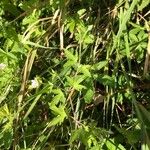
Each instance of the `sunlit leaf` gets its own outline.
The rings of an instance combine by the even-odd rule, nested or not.
[[[138,11],[140,11],[146,7],[150,4],[150,1],[148,0],[141,0],[141,3],[138,7]]]
[[[114,141],[114,139],[110,139],[112,140],[107,140],[106,143],[107,148],[110,150],[127,150],[120,144],[116,144]]]
[[[71,52],[69,50],[65,50],[65,55],[67,58],[68,59],[74,62],[75,63],[77,63],[78,57],[77,59],[77,55],[75,55]]]
[[[79,15],[79,16],[83,15],[86,11],[86,9],[81,9],[77,12]]]

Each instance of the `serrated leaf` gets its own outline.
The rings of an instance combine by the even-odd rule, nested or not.
[[[56,117],[51,120],[48,125],[48,127],[54,126],[62,123],[67,116],[67,115],[64,109],[65,109],[65,106],[61,106],[57,107],[54,105],[50,104],[50,108],[56,116]]]
[[[8,107],[6,103],[5,105],[0,108],[0,119],[4,119],[2,118],[7,117],[8,120],[11,121],[12,121],[13,118],[11,113],[10,112]]]
[[[63,106],[57,107],[54,105],[50,104],[50,109],[57,115],[61,115],[64,110],[64,107]]]
[[[70,86],[74,84],[74,82],[73,78],[66,76],[67,82]]]
[[[82,85],[78,84],[74,84],[74,89],[78,90],[76,91],[81,91],[82,89],[86,89],[86,87]]]
[[[64,119],[64,118],[61,117],[63,116],[58,116],[54,118],[53,118],[48,125],[48,127],[54,126],[62,123]]]
[[[74,62],[75,63],[77,63],[78,58],[77,55],[73,55],[73,53],[68,50],[65,50],[65,55],[67,58],[68,59]]]
[[[79,68],[79,72],[83,73],[85,76],[90,77],[91,77],[91,75],[90,71],[89,71],[91,66],[89,65],[80,65]]]
[[[83,89],[86,89],[86,87],[80,84],[85,78],[84,76],[78,76],[74,78],[71,78],[67,76],[66,78],[69,86],[70,86],[79,91]]]

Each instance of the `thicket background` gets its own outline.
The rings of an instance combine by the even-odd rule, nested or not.
[[[150,149],[150,78],[149,74],[150,36],[150,21],[149,0],[64,0],[1,0],[0,3],[0,149],[27,150],[35,149],[36,150],[66,150],[108,150],[146,150]]]

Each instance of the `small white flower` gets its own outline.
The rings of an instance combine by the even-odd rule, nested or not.
[[[36,88],[39,87],[39,83],[37,79],[33,79],[35,80],[31,80],[31,84],[32,88]]]
[[[4,70],[6,68],[6,64],[0,63],[0,70]]]
[[[42,82],[40,78],[39,77],[35,77],[34,80],[30,80],[29,90],[30,88],[30,90],[33,89],[38,88],[41,84]]]

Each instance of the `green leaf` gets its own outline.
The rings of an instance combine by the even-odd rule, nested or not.
[[[4,106],[0,107],[0,121],[6,117],[9,121],[8,124],[8,126],[11,126],[13,119],[13,117],[9,110],[8,106],[6,103]]]
[[[146,34],[142,29],[138,34],[137,36],[139,40],[140,41],[144,39],[144,35]]]
[[[149,150],[149,148],[147,144],[142,144],[141,149],[142,150]]]
[[[114,141],[114,139],[111,139],[106,141],[106,145],[108,149],[109,150],[127,150],[120,144],[116,144]]]
[[[70,145],[71,144],[76,140],[78,140],[82,131],[82,128],[78,128],[80,129],[74,130],[72,131],[71,134],[69,141]]]
[[[78,71],[84,74],[85,76],[90,77],[91,77],[90,68],[92,66],[88,65],[79,65]]]
[[[66,99],[63,92],[62,93],[61,89],[54,89],[52,92],[57,95],[53,97],[55,98],[53,98],[51,103],[56,105],[60,102],[62,102],[64,104]]]
[[[84,97],[85,103],[91,103],[94,95],[94,91],[92,89],[88,89]]]
[[[134,28],[131,30],[129,31],[132,32],[134,34],[135,34],[140,31],[142,30],[146,30],[145,29],[144,27],[140,25],[129,21],[129,25],[130,23]]]
[[[108,63],[107,61],[100,61],[100,62],[93,65],[92,69],[95,70],[99,70],[105,67]]]
[[[78,90],[76,91],[81,91],[82,89],[86,89],[86,87],[80,84],[74,83],[73,88],[74,86],[74,89]]]
[[[138,7],[138,11],[141,11],[142,10],[150,4],[150,0],[141,0],[141,3]]]
[[[87,34],[84,38],[83,42],[85,43],[83,44],[90,44],[94,42],[94,36],[91,34]]]
[[[138,104],[138,105],[141,115],[142,119],[141,117],[142,120],[141,121],[148,127],[149,127],[150,121],[150,112],[148,111],[146,111],[148,110],[144,108],[146,107],[144,107],[140,104]]]
[[[67,80],[67,84],[71,86],[74,84],[74,79],[70,77],[67,76],[66,78]]]
[[[81,9],[77,12],[79,16],[83,15],[86,11],[86,9]]]
[[[64,64],[63,68],[64,66],[64,69],[73,67],[74,65],[75,67],[75,62],[71,60],[69,60]],[[76,67],[78,65],[76,62]]]
[[[4,144],[5,149],[10,149],[13,139],[13,130],[11,129],[8,130],[2,133],[3,134],[3,138]]]
[[[40,11],[33,11],[32,14],[31,14],[23,19],[22,24],[25,25],[29,24],[30,26],[33,22],[34,23],[38,20],[40,13]]]
[[[59,115],[57,116],[51,120],[49,124],[48,123],[48,127],[55,126],[55,125],[59,125],[63,122],[65,117]]]
[[[75,63],[77,63],[78,58],[77,55],[72,55],[74,54],[70,51],[66,49],[65,51],[65,55],[67,58],[68,59],[74,62]]]
[[[37,95],[37,96],[31,104],[31,105],[25,115],[23,119],[26,119],[27,117],[32,111],[36,104],[40,98],[42,94],[41,94]]]
[[[138,3],[138,0],[133,0],[129,8],[124,14],[123,17],[122,15],[120,21],[122,18],[122,22],[120,24],[119,29],[117,35],[118,40],[122,34],[122,32],[126,29],[126,25],[129,20],[134,9]]]
[[[20,8],[24,10],[25,11],[29,11],[32,7],[33,9],[33,5],[35,7],[37,5],[38,1],[36,0],[32,0],[28,1],[24,1],[19,4]]]
[[[64,120],[67,116],[67,115],[64,109],[65,109],[65,106],[61,106],[57,107],[54,105],[50,104],[50,108],[56,116],[57,117],[55,117],[48,123],[48,127],[54,126],[59,124],[60,126],[61,122],[62,124]]]
[[[135,34],[131,34],[130,32],[129,36],[130,40],[134,42],[138,42],[138,39],[136,35]]]
[[[69,23],[67,24],[67,28],[68,27],[70,32],[73,33],[75,28],[75,26],[76,24],[74,19],[73,18],[69,18]]]
[[[0,48],[0,53],[5,56],[12,59],[18,60],[17,57],[13,54],[9,52],[6,52]]]
[[[85,78],[85,76],[77,76],[73,78],[67,76],[66,78],[67,80],[67,84],[75,89],[79,91],[83,89],[86,89],[86,87],[80,84]]]
[[[86,78],[86,76],[82,75],[78,75],[74,77],[74,81],[78,83],[79,83],[83,82]]]
[[[113,87],[115,84],[115,78],[113,77],[111,77],[107,75],[101,76],[103,75],[99,75],[98,80],[98,81],[104,85],[107,85]]]
[[[0,4],[4,11],[6,11],[16,17],[20,15],[21,13],[21,12],[17,6],[13,4],[13,2],[5,0],[3,0],[5,1],[1,0],[1,3]]]
[[[140,140],[141,132],[140,134],[140,129],[128,130],[127,130],[124,128],[120,128],[116,126],[114,127],[127,139],[128,143],[130,143],[132,145],[136,143]]]

